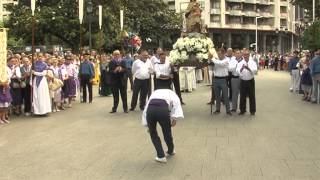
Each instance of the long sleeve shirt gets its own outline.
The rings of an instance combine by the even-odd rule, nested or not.
[[[249,80],[253,79],[255,74],[256,74],[257,70],[257,66],[256,62],[251,59],[247,62],[244,60],[242,60],[242,61],[238,63],[237,68],[237,72],[239,73],[240,77],[240,79],[245,80]],[[244,65],[249,67],[248,68],[252,71],[249,71],[249,70],[245,68],[241,71],[241,70]]]
[[[80,76],[83,75],[88,75],[91,77],[89,78],[94,78],[95,74],[94,71],[94,67],[92,63],[90,61],[86,60],[82,63],[81,62],[80,69],[80,73],[79,71]]]
[[[233,59],[229,61],[229,65],[228,69],[229,67],[229,72],[232,72],[232,75],[235,76],[239,76],[239,74],[236,70],[238,64],[241,60],[238,61],[236,58],[233,58]]]
[[[214,76],[217,77],[224,77],[228,76],[228,69],[229,63],[229,59],[226,58],[222,60],[213,59],[212,61],[214,64],[213,73],[214,71]]]
[[[297,57],[293,57],[289,62],[288,66],[288,70],[290,71],[293,70],[298,69],[297,66],[297,65],[299,62],[299,58]]]
[[[135,61],[134,62],[132,68],[132,73],[135,78],[142,80],[149,79],[151,74],[153,70],[153,67],[151,61],[149,59],[145,61],[145,62],[139,59]]]
[[[161,75],[168,76],[171,74],[171,67],[169,63],[164,63],[162,64],[155,64],[154,70],[156,74],[156,78],[160,78]]]
[[[165,100],[168,105],[169,110],[170,112],[170,116],[171,120],[178,120],[184,118],[184,116],[180,101],[179,97],[176,94],[176,93],[169,89],[159,89],[155,91],[154,91],[150,97],[143,112],[142,117],[142,125],[147,126],[147,118],[146,120],[147,115],[147,111],[149,103],[152,99],[158,99]]]

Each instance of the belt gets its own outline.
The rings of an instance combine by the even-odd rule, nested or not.
[[[226,79],[228,77],[226,76],[222,76],[224,77],[218,76],[213,77],[216,79]]]
[[[168,105],[166,101],[162,99],[151,99],[149,103],[149,106],[166,107],[168,107]]]
[[[239,78],[239,76],[236,76],[232,75],[232,78]]]

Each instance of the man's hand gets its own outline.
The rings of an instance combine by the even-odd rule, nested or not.
[[[173,127],[175,127],[176,123],[176,120],[172,120],[171,125]]]

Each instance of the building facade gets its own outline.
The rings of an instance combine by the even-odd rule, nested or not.
[[[209,36],[213,39],[216,47],[231,47],[235,49],[248,48],[255,49],[256,35],[257,33],[258,51],[261,52],[276,51],[282,53],[288,52],[298,48],[298,32],[296,27],[300,18],[302,11],[291,4],[289,0],[198,0],[203,10],[202,17],[205,23],[208,27]],[[175,8],[177,13],[183,13],[187,7],[190,0],[175,0]]]
[[[10,12],[6,10],[6,6],[10,4],[18,4],[18,0],[0,0],[0,21],[2,21],[7,18],[10,14]]]

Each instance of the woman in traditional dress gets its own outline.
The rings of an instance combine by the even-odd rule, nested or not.
[[[21,81],[21,73],[18,60],[16,57],[11,57],[8,65],[11,70],[11,77],[10,90],[12,98],[12,104],[14,112],[12,112],[16,115],[20,115],[21,113],[22,98]]]
[[[7,78],[4,82],[0,82],[0,124],[8,123],[10,122],[8,119],[8,112],[10,104],[12,100],[10,90],[10,89],[11,71],[9,67],[6,68],[7,74]]]
[[[61,107],[63,101],[62,100],[62,90],[63,89],[59,88],[56,90],[51,90],[52,104],[52,111],[54,112],[58,112],[60,111],[59,107]],[[55,79],[56,78],[62,80],[62,72],[58,65],[58,59],[54,58],[52,58],[52,66],[50,68],[52,71]]]
[[[96,85],[98,85],[100,82],[100,65],[99,60],[93,57],[90,57],[90,59],[94,66],[95,76],[93,80],[93,84]]]
[[[66,71],[66,79],[65,77],[63,92],[64,90],[64,98],[68,100],[68,105],[67,107],[71,108],[72,104],[72,100],[76,97],[76,79],[75,79],[78,74],[78,72],[76,66],[73,64],[72,63],[73,61],[71,56],[66,56],[64,65],[61,68]]]
[[[51,106],[51,102],[48,84],[47,78],[46,76],[48,72],[48,67],[46,63],[44,62],[44,58],[40,55],[37,61],[36,61],[34,65],[33,76],[34,76],[32,86],[33,84],[33,113],[36,115],[45,115],[52,112]]]

